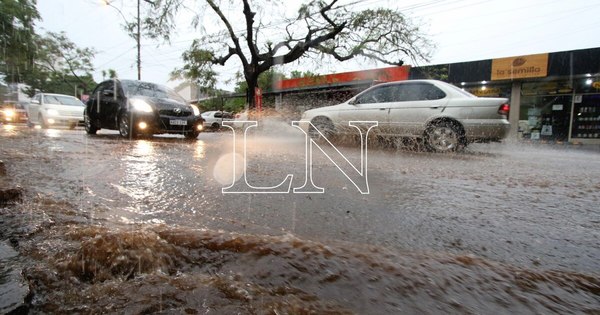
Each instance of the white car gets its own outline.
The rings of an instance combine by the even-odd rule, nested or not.
[[[234,117],[232,113],[221,111],[208,111],[201,114],[204,121],[204,128],[210,128],[214,130],[219,130],[223,124],[224,121],[233,121]]]
[[[40,93],[34,96],[28,106],[27,110],[30,124],[39,124],[42,128],[46,128],[57,125],[68,126],[72,129],[76,127],[78,124],[82,124],[84,120],[84,114],[85,104],[78,99],[72,96],[60,94]]]
[[[349,127],[349,121],[378,121],[378,126],[372,131],[380,136],[422,138],[430,150],[438,152],[448,152],[462,149],[470,142],[498,141],[506,137],[510,128],[507,118],[510,107],[506,98],[479,98],[453,85],[438,80],[410,80],[385,83],[374,86],[364,91],[342,104],[309,110],[303,113],[301,127],[314,138],[318,138],[322,135],[328,138],[341,133],[357,133],[356,129]]]

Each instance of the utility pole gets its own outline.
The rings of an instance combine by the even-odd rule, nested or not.
[[[141,29],[140,6],[140,0],[137,0],[137,19],[136,32],[135,36],[137,47],[137,79],[141,81]],[[110,6],[117,10],[127,24],[127,19],[121,11],[121,10],[111,4],[112,1],[108,0],[101,1],[106,5]],[[154,6],[155,2],[148,0],[142,0]]]
[[[141,36],[140,27],[140,0],[137,0],[137,34],[136,38],[137,44],[137,79],[141,81],[141,45],[140,40]]]

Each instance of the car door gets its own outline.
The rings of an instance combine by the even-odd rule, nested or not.
[[[115,85],[115,80],[109,80],[101,83],[97,86],[89,100],[87,106],[88,110],[88,114],[92,120],[100,123],[101,127],[106,128],[116,128],[116,116],[118,109],[118,100],[117,85]]]
[[[348,103],[350,106],[339,110],[339,117],[344,127],[348,127],[348,122],[353,121],[378,121],[378,126],[377,131],[383,131],[387,129],[388,119],[388,113],[390,106],[390,95],[391,91],[390,86],[376,86],[358,95]]]
[[[393,94],[394,101],[390,103],[389,120],[389,127],[395,134],[403,136],[421,135],[425,127],[426,122],[431,118],[440,115],[443,111],[448,102],[447,94],[431,83],[423,82],[403,82],[396,85]]]
[[[41,105],[42,97],[41,99],[41,94],[36,94],[32,99],[29,104],[27,108],[28,116],[31,122],[38,122],[39,113]]]

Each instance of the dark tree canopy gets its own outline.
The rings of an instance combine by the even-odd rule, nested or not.
[[[153,32],[154,36],[167,38],[176,25],[178,13],[194,11],[194,25],[200,34],[183,56],[185,65],[174,72],[175,76],[206,85],[215,85],[217,75],[213,65],[225,65],[234,57],[239,61],[248,89],[250,103],[253,99],[254,89],[258,83],[259,75],[275,66],[292,63],[306,57],[311,58],[330,56],[339,61],[344,61],[356,58],[375,60],[390,65],[402,65],[405,59],[415,60],[428,60],[430,44],[418,28],[400,12],[384,8],[353,11],[351,5],[341,5],[338,0],[317,0],[309,1],[302,5],[294,17],[287,18],[277,25],[279,32],[272,31],[271,16],[261,6],[286,5],[276,1],[222,0],[199,0],[192,2],[185,0],[156,0],[156,10],[152,12],[151,25],[147,25]],[[214,25],[205,25],[204,21],[209,14],[215,17],[220,30],[213,34],[206,31]],[[231,8],[239,8],[238,14],[232,14]]]

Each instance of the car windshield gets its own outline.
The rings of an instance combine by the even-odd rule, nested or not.
[[[73,106],[84,106],[84,104],[76,98],[68,96],[54,95],[44,95],[44,103],[47,104],[55,104]]]
[[[130,96],[144,96],[154,98],[172,99],[185,104],[185,100],[174,91],[168,87],[153,83],[137,81],[121,81],[122,85],[125,95]]]

